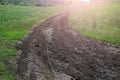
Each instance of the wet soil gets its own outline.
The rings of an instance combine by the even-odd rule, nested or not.
[[[17,77],[16,75],[17,80],[120,80],[120,45],[117,45],[101,41],[88,37],[81,35],[78,33],[72,30],[68,25],[68,20],[69,12],[62,12],[60,13],[48,18],[37,24],[26,34],[24,38],[19,41],[18,40],[17,47],[19,54],[17,70]]]

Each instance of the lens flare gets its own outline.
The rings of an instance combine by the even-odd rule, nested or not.
[[[81,0],[79,1],[86,2],[91,2],[91,0]]]

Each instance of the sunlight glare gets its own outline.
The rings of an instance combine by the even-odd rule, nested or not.
[[[91,2],[91,0],[81,0],[79,1],[86,2]]]

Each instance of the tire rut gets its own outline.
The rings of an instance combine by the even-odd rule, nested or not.
[[[45,20],[41,22],[36,25],[30,30],[26,36],[17,43],[17,48],[20,54],[19,56],[17,70],[17,77],[16,75],[17,80],[75,80],[120,80],[120,47],[119,45],[115,45],[108,43],[96,40],[92,38],[81,35],[78,33],[72,30],[68,25],[68,20],[69,12],[62,12]]]

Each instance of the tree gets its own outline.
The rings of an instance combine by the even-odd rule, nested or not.
[[[1,3],[3,0],[0,0]]]
[[[13,3],[13,0],[0,0],[0,4],[6,5],[10,3]]]
[[[15,5],[19,4],[22,0],[14,0],[13,2]]]

